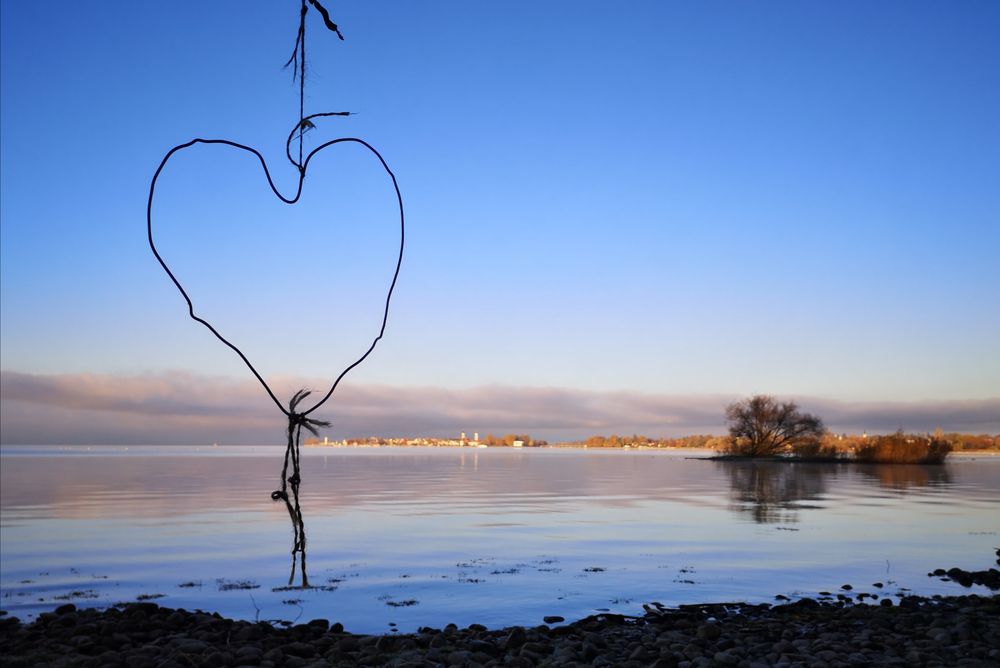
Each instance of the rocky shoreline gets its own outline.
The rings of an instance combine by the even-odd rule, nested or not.
[[[673,610],[649,605],[645,616],[596,615],[567,625],[490,629],[474,624],[467,628],[421,629],[418,633],[378,636],[352,634],[324,619],[281,629],[264,622],[233,621],[214,614],[164,608],[148,602],[103,610],[83,609],[67,604],[27,625],[10,616],[0,616],[0,658],[5,668],[44,666],[120,666],[130,668],[181,668],[193,666],[286,666],[290,668],[329,666],[621,666],[668,668],[723,666],[1000,666],[1000,596],[967,595],[952,597],[882,599],[879,605],[854,604],[843,600],[826,602],[804,599],[783,605],[719,604],[687,605]]]

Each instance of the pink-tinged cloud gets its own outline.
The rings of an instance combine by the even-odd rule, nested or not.
[[[4,371],[0,373],[0,442],[7,444],[271,444],[283,441],[284,418],[258,384],[253,380],[237,381],[182,372],[129,376],[86,374],[43,375]],[[622,392],[597,392],[558,388],[487,386],[464,389],[346,385],[316,414],[335,423],[325,434],[335,438],[366,436],[454,436],[460,433],[526,433],[553,441],[611,433],[665,436],[725,432],[723,408],[738,396],[681,396]],[[819,414],[834,431],[944,430],[983,433],[1000,432],[1000,398],[954,401],[894,402],[847,402],[799,396],[803,409]],[[323,388],[322,380],[278,378],[271,382],[279,396],[289,396],[299,387]]]

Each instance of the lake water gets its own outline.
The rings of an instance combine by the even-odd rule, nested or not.
[[[105,606],[153,594],[160,605],[215,611],[238,618],[305,621],[322,616],[355,632],[411,631],[420,626],[538,624],[546,614],[576,619],[602,610],[641,615],[644,602],[773,601],[775,595],[812,596],[852,583],[854,592],[952,594],[968,590],[926,575],[936,567],[988,568],[1000,543],[1000,457],[955,457],[943,467],[740,463],[698,460],[708,452],[643,450],[398,448],[303,449],[302,503],[308,539],[309,590],[288,589],[292,529],[284,505],[269,500],[280,474],[283,447],[145,447],[3,448],[0,459],[0,607],[25,619],[69,600],[81,605]]]

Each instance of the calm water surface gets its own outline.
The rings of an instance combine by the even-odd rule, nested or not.
[[[544,614],[576,619],[599,610],[641,614],[644,602],[772,601],[775,595],[813,596],[851,583],[857,592],[951,594],[968,590],[926,575],[936,567],[986,568],[994,563],[993,549],[1000,544],[1000,457],[956,457],[944,467],[730,463],[698,460],[699,452],[419,448],[304,449],[302,499],[308,537],[309,590],[288,589],[292,531],[284,505],[269,500],[280,473],[282,447],[3,448],[0,459],[0,607],[25,619],[68,600],[101,607],[147,595],[164,605],[221,612],[228,616],[280,620],[327,618],[357,632],[411,631],[419,626],[539,624]]]

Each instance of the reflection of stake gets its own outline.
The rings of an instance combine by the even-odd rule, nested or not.
[[[302,587],[309,587],[306,569],[306,538],[299,497],[299,486],[301,482],[300,467],[300,453],[301,431],[303,427],[315,436],[318,436],[318,427],[330,427],[330,422],[309,418],[304,414],[297,413],[296,409],[301,401],[312,393],[303,389],[296,392],[289,402],[287,444],[281,476],[281,489],[271,493],[272,500],[283,500],[289,513],[293,531],[292,559],[289,586],[293,585],[296,567],[296,554],[298,553],[301,567]],[[292,464],[292,475],[288,475],[289,460]],[[292,499],[288,494],[289,484],[292,491]]]
[[[301,564],[301,588],[308,588],[309,586],[306,568],[306,539],[303,519],[299,502],[299,486],[297,477],[293,476],[290,480],[294,505],[287,497],[284,499],[289,513],[293,528],[293,545],[291,553],[292,557],[288,586],[293,586],[296,568],[296,553],[298,553]]]

